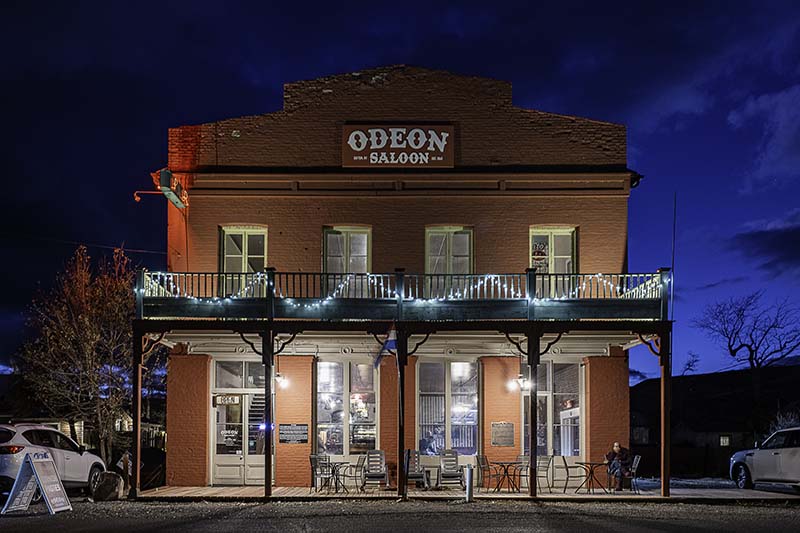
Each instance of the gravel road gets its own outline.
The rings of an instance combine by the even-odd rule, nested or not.
[[[30,513],[0,516],[0,532],[23,531],[27,533],[42,531],[190,531],[194,533],[234,531],[345,531],[349,533],[393,531],[478,531],[487,532],[590,531],[594,532],[643,531],[768,531],[772,533],[783,531],[800,531],[800,505],[716,505],[653,503],[544,503],[489,501],[470,504],[439,502],[346,501],[249,503],[165,503],[123,502],[95,503],[80,501],[74,503],[74,510],[50,517],[41,505],[31,508]]]

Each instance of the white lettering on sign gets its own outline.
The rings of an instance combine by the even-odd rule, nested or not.
[[[453,167],[453,149],[451,145],[452,126],[377,126],[345,126],[343,166],[412,166],[416,165],[446,167]]]
[[[353,130],[348,139],[348,144],[355,152],[360,152],[366,149],[376,150],[385,147],[388,139],[392,140],[389,148],[406,148],[406,128],[388,128],[388,133],[383,128],[372,128],[367,130],[369,135],[361,130]],[[408,136],[411,140],[408,146],[418,150],[428,143],[426,150],[432,152],[444,152],[449,136],[449,132],[438,132],[432,129],[424,131],[415,127]]]

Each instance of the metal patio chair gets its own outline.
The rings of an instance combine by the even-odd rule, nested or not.
[[[420,454],[418,450],[406,450],[405,454],[406,482],[407,484],[413,481],[417,483],[421,481],[425,490],[429,490],[429,481],[427,473],[420,460]]]
[[[361,488],[363,492],[367,483],[373,484],[377,483],[379,487],[382,481],[387,487],[389,483],[389,477],[388,470],[386,466],[385,455],[384,451],[380,450],[368,450],[366,456],[366,463],[364,467]]]
[[[319,492],[323,488],[330,488],[331,481],[333,480],[333,473],[330,464],[329,456],[323,455],[317,455],[313,454],[309,456],[311,467],[312,478],[309,493],[313,491]]]
[[[563,470],[565,473],[565,479],[563,493],[565,493],[569,483],[570,479],[577,478],[583,480],[586,476],[586,469],[579,465],[570,465],[567,461],[566,456],[559,456],[562,460],[563,465],[555,464],[554,467],[554,471]],[[571,472],[576,472],[578,475],[571,475]],[[553,483],[555,483],[555,475],[554,479]]]
[[[366,459],[366,455],[360,454],[357,459],[357,463],[354,465],[350,464],[342,468],[340,472],[340,478],[345,489],[347,480],[354,480],[356,489],[361,490],[362,488],[364,473]]]
[[[631,489],[635,494],[639,495],[638,478],[637,472],[641,460],[641,456],[636,454],[633,458],[628,474],[623,476],[623,481],[625,478],[630,479]],[[611,488],[613,482],[611,473],[607,470],[607,487]]]
[[[517,487],[520,492],[522,488],[522,481],[525,480],[527,486],[529,475],[529,471],[530,457],[526,455],[519,455],[516,459],[520,464],[514,466],[511,474],[513,478],[518,479]]]
[[[486,485],[486,489],[493,489],[492,484],[494,480],[496,486],[502,477],[502,473],[498,467],[491,465],[485,455],[477,455],[477,461],[479,478],[477,487],[478,491]]]
[[[458,452],[451,449],[447,449],[442,451],[439,457],[440,461],[439,476],[439,481],[438,485],[441,487],[445,484],[452,484],[456,483],[460,485],[463,490],[465,487],[463,467],[458,462]]]
[[[550,478],[550,472],[553,462],[553,456],[537,456],[537,488],[541,489],[542,485],[541,482],[542,478],[545,482],[545,486],[548,488],[548,492],[552,492],[552,484]]]

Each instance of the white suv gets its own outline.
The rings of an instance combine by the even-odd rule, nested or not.
[[[16,424],[12,425],[0,424],[0,495],[5,496],[10,491],[26,453],[50,452],[65,488],[80,487],[93,491],[101,472],[105,471],[105,465],[101,458],[85,451],[84,447],[76,444],[73,440],[49,426],[30,424]]]
[[[774,433],[759,446],[754,449],[736,452],[730,459],[730,476],[739,488],[746,489],[752,488],[754,484],[759,482],[787,484],[793,486],[795,490],[800,491],[800,427],[779,430]]]

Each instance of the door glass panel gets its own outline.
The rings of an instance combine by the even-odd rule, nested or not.
[[[266,425],[264,421],[265,407],[265,394],[254,394],[249,396],[248,419],[248,454],[253,455],[264,455],[266,447]]]
[[[367,254],[367,233],[357,233],[353,232],[355,233],[350,233],[350,256],[360,256],[366,258]]]
[[[216,387],[221,388],[243,388],[243,363],[240,361],[218,361],[216,364],[216,375],[215,379]]]
[[[554,245],[554,256],[565,256],[570,257],[573,255],[572,246],[573,239],[571,233],[570,235],[558,234],[553,235]]]
[[[236,273],[242,271],[242,257],[240,256],[236,257],[226,256],[224,268],[226,273]]]
[[[343,427],[344,411],[343,394],[343,364],[336,362],[317,362],[317,437],[318,453],[328,455],[342,455],[344,450]]]
[[[533,235],[531,238],[531,249],[532,259],[531,266],[537,269],[537,273],[546,273],[550,270],[548,269],[549,245],[549,235]]]
[[[265,254],[265,234],[249,234],[248,237],[247,252],[248,256],[255,257],[259,256],[263,258]]]
[[[452,239],[452,252],[453,256],[469,257],[470,253],[470,232],[454,232]]]
[[[243,455],[242,403],[236,404],[217,405],[216,436],[216,453],[219,455]]]
[[[243,235],[234,233],[226,233],[225,238],[225,254],[230,256],[237,255],[243,255],[244,252],[243,247]]]
[[[369,364],[361,364],[351,363],[350,367],[351,373],[350,377],[351,381],[351,392],[369,392],[374,390],[374,375],[373,366]]]

